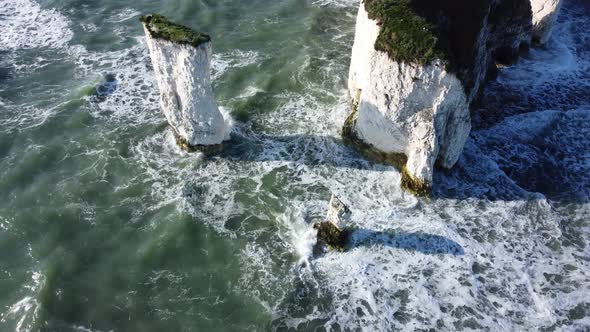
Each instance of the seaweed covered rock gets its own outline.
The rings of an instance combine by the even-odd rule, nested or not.
[[[208,35],[194,31],[187,27],[173,23],[162,15],[155,14],[140,17],[145,31],[146,39],[160,91],[160,101],[162,110],[173,130],[178,143],[184,150],[211,150],[211,146],[218,145],[229,138],[229,127],[217,106],[211,84],[210,74],[211,50],[211,39]]]
[[[327,247],[333,250],[340,251],[345,251],[349,240],[349,231],[345,229],[341,229],[329,221],[315,223],[313,227],[317,232],[317,239],[318,245]]]
[[[402,186],[417,194],[428,195],[431,190],[434,164],[449,169],[456,163],[471,129],[470,106],[478,97],[486,78],[496,67],[496,62],[511,63],[518,55],[520,50],[531,44],[532,18],[530,0],[460,0],[450,1],[428,0],[363,0],[359,8],[349,76],[349,91],[352,98],[353,110],[343,129],[343,138],[365,154],[382,162],[388,162],[402,170]]]
[[[533,38],[535,42],[542,44],[546,43],[550,37],[553,26],[555,23],[561,4],[562,0],[531,0],[531,3],[533,15]]]

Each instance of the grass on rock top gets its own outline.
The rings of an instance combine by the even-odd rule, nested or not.
[[[140,16],[140,21],[145,24],[152,37],[167,40],[174,43],[191,45],[197,47],[203,43],[211,41],[210,36],[201,32],[197,32],[188,27],[169,21],[165,16],[158,14]]]
[[[385,52],[395,61],[425,65],[436,59],[440,59],[444,61],[448,60],[446,55],[439,45],[439,40],[436,34],[436,28],[423,17],[418,14],[412,7],[411,0],[364,0],[365,8],[370,18],[379,22],[381,26],[381,31],[377,39],[375,46],[376,50]]]

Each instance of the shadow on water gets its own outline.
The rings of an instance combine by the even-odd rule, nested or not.
[[[366,170],[375,170],[375,164],[365,159],[353,149],[348,147],[339,137],[303,134],[279,136],[253,133],[248,131],[240,130],[232,135],[231,141],[225,143],[222,151],[219,157],[233,161],[249,161],[253,162],[276,161],[289,162],[313,167],[328,166]]]
[[[369,246],[380,245],[393,248],[419,252],[421,253],[435,255],[449,255],[460,256],[465,254],[463,247],[458,243],[443,236],[420,233],[392,232],[380,232],[367,229],[357,229],[352,232],[349,249],[365,246]]]
[[[560,176],[549,181],[556,184],[561,181],[561,185],[552,187],[552,192],[538,191],[523,183],[513,174],[521,168],[516,164],[517,170],[510,169],[510,164],[504,164],[499,166],[497,162],[489,158],[490,151],[480,146],[472,137],[468,142],[458,163],[451,171],[436,170],[433,177],[434,189],[432,197],[436,199],[466,199],[473,198],[492,201],[511,201],[531,199],[540,193],[557,202],[587,202],[589,197],[583,192],[565,185],[569,180]],[[238,128],[232,135],[232,140],[225,143],[223,150],[218,157],[237,162],[243,161],[252,162],[279,161],[314,167],[328,166],[373,171],[384,171],[390,166],[372,162],[368,160],[355,150],[347,145],[338,137],[307,134],[289,135],[273,135],[254,133],[250,129]],[[543,174],[553,174],[546,164],[538,163],[529,166],[544,178]],[[562,147],[567,142],[560,142]]]

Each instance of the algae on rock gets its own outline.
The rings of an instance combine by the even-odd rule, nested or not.
[[[375,162],[393,166],[401,173],[401,181],[400,186],[404,189],[417,196],[430,196],[432,192],[432,186],[427,182],[416,178],[409,173],[406,167],[408,159],[406,155],[402,153],[389,152],[389,153],[381,151],[370,144],[359,138],[354,129],[357,116],[358,116],[358,106],[353,105],[353,111],[346,120],[342,132],[343,141],[352,147],[366,158]]]
[[[446,59],[446,55],[441,49],[439,43],[439,39],[436,34],[436,27],[430,23],[423,17],[417,14],[411,5],[411,1],[407,0],[364,0],[365,7],[371,19],[379,21],[381,25],[381,31],[376,41],[375,48],[389,54],[392,59],[398,61],[421,64],[426,64],[435,59]]]
[[[140,22],[144,23],[153,38],[160,38],[174,43],[191,45],[196,48],[200,45],[211,41],[210,36],[201,32],[197,32],[185,26],[171,22],[165,16],[154,13],[155,14],[140,16]]]
[[[349,241],[350,233],[347,229],[340,229],[330,221],[314,223],[313,227],[317,230],[317,235],[318,243],[325,245],[330,249],[342,252],[346,250],[347,245]]]

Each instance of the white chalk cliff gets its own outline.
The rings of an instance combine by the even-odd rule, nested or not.
[[[369,19],[367,11],[361,3],[358,15],[349,76],[349,91],[358,107],[358,114],[354,130],[360,139],[371,144],[377,149],[384,152],[405,154],[408,158],[406,168],[411,175],[425,182],[431,183],[435,161],[439,158],[445,167],[452,167],[458,159],[471,128],[468,101],[462,85],[456,76],[447,72],[440,61],[427,66],[399,63],[391,60],[387,53],[375,50],[374,45],[380,31],[379,22]]]
[[[542,44],[546,43],[550,37],[553,26],[555,23],[562,1],[560,0],[531,0],[531,4],[533,16],[533,38],[538,42]]]
[[[373,150],[372,154],[399,156],[379,158],[388,160],[397,159],[398,167],[403,168],[402,185],[409,185],[413,192],[422,194],[431,190],[433,173],[435,165],[448,169],[452,168],[458,160],[471,130],[470,106],[478,97],[489,73],[495,69],[495,62],[508,63],[516,59],[520,51],[530,46],[533,36],[545,42],[559,6],[559,0],[526,0],[472,0],[470,5],[480,10],[475,19],[464,17],[469,8],[458,8],[444,2],[431,1],[433,8],[427,8],[426,13],[440,22],[440,13],[449,16],[438,38],[448,38],[449,56],[454,63],[437,58],[423,64],[405,61],[396,61],[393,56],[377,47],[384,23],[373,18],[367,10],[368,2],[387,1],[381,0],[361,1],[357,18],[355,38],[353,46],[348,86],[353,102],[353,111],[343,130],[343,136],[359,148]],[[549,5],[532,16],[531,9],[542,2]]]
[[[186,148],[220,144],[225,140],[229,139],[229,131],[225,120],[217,105],[211,84],[210,71],[211,58],[212,54],[211,43],[208,36],[204,35],[207,39],[197,45],[173,41],[160,35],[157,26],[151,25],[148,20],[143,22],[146,38],[157,82],[159,87],[161,108],[176,136],[179,143]],[[168,22],[174,27],[181,27]]]

